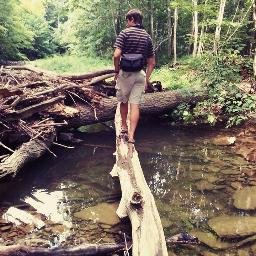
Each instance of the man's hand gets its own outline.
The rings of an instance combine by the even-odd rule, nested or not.
[[[150,77],[155,65],[155,56],[151,56],[153,57],[147,59],[147,63],[146,78],[145,92],[149,91],[152,89],[150,88],[149,88],[151,84],[150,81]]]
[[[117,80],[119,76],[119,72],[116,72],[115,74],[114,81],[118,81]]]
[[[149,79],[146,79],[145,86],[145,92],[147,92],[150,82]]]
[[[113,59],[114,63],[115,73],[116,73],[114,79],[116,81],[119,75],[120,67],[120,60],[122,52],[122,50],[118,48],[116,48],[114,52]]]
[[[146,80],[145,93],[150,93],[154,92],[154,88],[152,84],[149,80]]]

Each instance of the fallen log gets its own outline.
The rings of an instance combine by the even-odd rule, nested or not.
[[[33,138],[29,141],[25,143],[21,144],[23,145],[18,149],[14,151],[14,153],[9,156],[6,160],[1,163],[0,164],[0,178],[1,178],[7,175],[11,175],[15,176],[18,171],[28,162],[36,159],[43,155],[49,148],[53,141],[55,137],[55,130],[53,129],[52,128],[50,133],[44,135],[44,139],[43,141],[42,137],[38,138]]]
[[[138,154],[133,144],[125,143],[123,139],[118,138],[121,129],[120,126],[120,120],[119,107],[116,112],[115,120],[117,137],[116,144],[116,162],[111,173],[112,177],[117,176],[119,177],[122,193],[122,197],[116,214],[121,218],[128,216],[131,222],[132,228],[132,238],[133,242],[132,253],[133,256],[167,256],[168,254],[163,230],[159,214],[152,194],[145,180],[138,156]]]
[[[109,74],[104,75],[97,77],[93,78],[88,84],[89,85],[93,85],[100,82],[105,80],[106,79],[113,77],[115,74],[116,73],[111,73]]]
[[[83,74],[75,75],[63,75],[59,77],[67,79],[74,81],[72,80],[81,80],[90,79],[95,77],[104,75],[114,73],[114,70],[112,69],[106,69],[108,70],[103,70],[95,71]]]
[[[88,255],[95,256],[100,255],[104,256],[113,254],[121,251],[125,251],[126,245],[124,244],[85,244],[70,248],[44,248],[30,247],[21,245],[5,246],[0,246],[0,256],[53,256],[51,255],[58,256],[81,256]]]
[[[163,92],[159,92],[150,94],[145,94],[142,102],[140,108],[142,115],[155,114],[159,115],[170,111],[182,103],[190,103],[192,104],[204,99],[206,95],[185,95],[181,92],[177,91],[167,91]],[[79,114],[75,117],[68,120],[69,126],[72,127],[78,127],[83,125],[90,124],[112,120],[115,116],[115,112],[118,101],[114,96],[109,98],[102,98],[94,113],[91,107],[87,106],[79,107]]]

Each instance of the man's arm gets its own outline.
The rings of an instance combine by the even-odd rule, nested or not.
[[[145,90],[146,90],[148,85],[150,82],[150,77],[154,68],[156,63],[155,57],[153,54],[153,56],[147,59],[147,63],[146,76],[146,81]]]
[[[120,60],[122,52],[122,50],[118,48],[116,48],[114,52],[113,59],[115,71],[116,74],[115,79],[116,80],[120,70]]]

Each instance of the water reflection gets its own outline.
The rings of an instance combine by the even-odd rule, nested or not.
[[[28,204],[32,206],[37,212],[42,214],[48,218],[50,220],[55,223],[59,223],[64,225],[67,227],[71,228],[72,226],[72,221],[70,215],[70,206],[67,206],[69,205],[63,203],[63,199],[64,200],[66,201],[67,197],[66,193],[64,191],[60,191],[48,192],[44,190],[37,190],[31,194],[33,195],[31,196],[25,197],[24,201]],[[60,187],[65,187],[62,183]]]

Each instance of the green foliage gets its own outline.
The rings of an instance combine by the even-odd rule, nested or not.
[[[27,28],[25,23],[22,18],[19,14],[23,11],[19,4],[19,2],[15,0],[10,0],[6,1],[4,0],[0,0],[1,11],[0,14],[0,59],[5,60],[12,60],[26,58],[22,53],[22,49],[31,48],[32,44],[33,33]]]
[[[187,104],[182,104],[172,113],[171,118],[179,122],[192,123],[200,122],[209,123],[213,125],[219,121],[226,121],[227,127],[238,125],[248,118],[248,115],[252,112],[256,110],[256,96],[242,91],[237,86],[241,81],[243,77],[241,76],[244,74],[250,75],[252,71],[250,62],[248,65],[248,58],[243,58],[235,52],[230,52],[225,54],[223,53],[216,56],[208,55],[203,56],[202,58],[195,61],[185,61],[190,64],[190,68],[195,68],[197,69],[205,87],[208,98],[195,106],[191,106]]]
[[[193,114],[191,110],[191,106],[190,105],[186,103],[183,103],[179,105],[171,114],[172,119],[179,122],[190,123],[194,122],[194,119]],[[175,122],[172,123],[175,124]]]
[[[33,59],[42,58],[54,53],[57,47],[56,43],[54,43],[53,32],[53,31],[49,26],[44,17],[37,16],[30,13],[26,13],[26,19],[25,21],[28,28],[33,34],[32,46],[28,49],[24,49],[23,52],[29,59]]]

